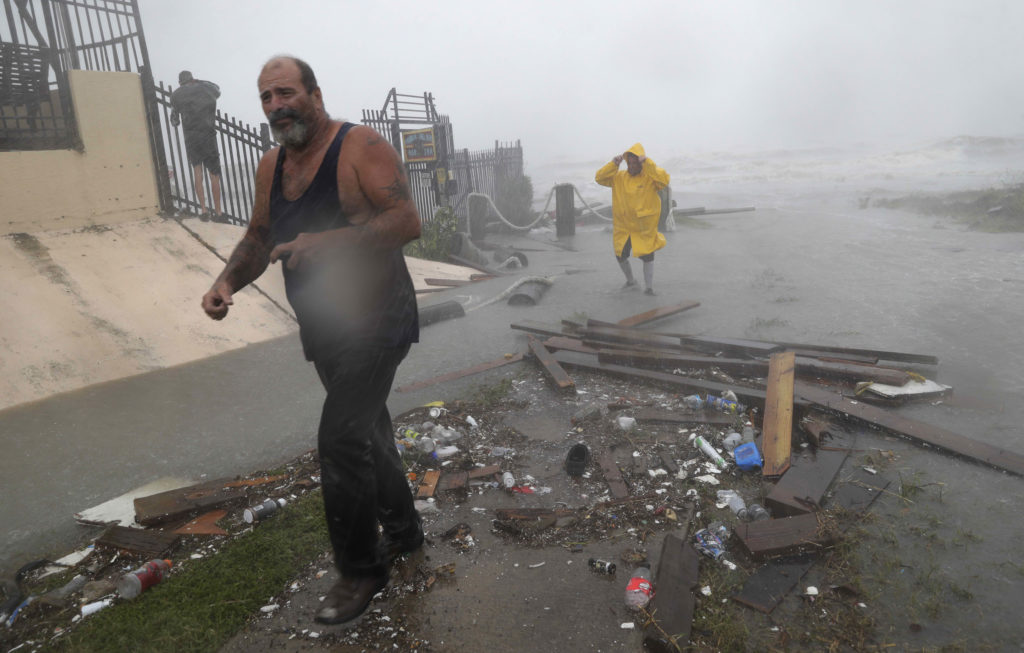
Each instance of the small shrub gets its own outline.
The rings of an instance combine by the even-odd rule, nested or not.
[[[420,238],[406,245],[403,252],[408,256],[437,261],[446,261],[449,253],[451,240],[456,232],[458,224],[458,217],[450,207],[444,207],[437,210],[432,220],[422,224]]]

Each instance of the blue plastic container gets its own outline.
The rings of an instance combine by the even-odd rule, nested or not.
[[[750,442],[736,447],[733,452],[736,464],[739,469],[746,471],[752,471],[761,468],[763,464],[762,456],[757,448],[756,443]]]

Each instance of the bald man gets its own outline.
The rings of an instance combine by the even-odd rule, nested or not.
[[[327,392],[318,433],[324,502],[329,533],[340,576],[315,616],[320,623],[343,624],[364,613],[374,595],[386,586],[391,561],[422,546],[423,530],[393,439],[393,429],[386,403],[397,368],[419,333],[415,293],[402,253],[402,246],[420,236],[420,218],[411,197],[403,163],[394,148],[372,128],[330,119],[325,109],[322,94],[310,65],[294,57],[276,57],[265,64],[257,81],[263,109],[279,146],[264,155],[257,169],[254,209],[247,231],[201,303],[211,319],[223,320],[233,302],[233,295],[260,276],[270,263],[281,262],[287,295],[297,317],[305,357],[313,363]]]

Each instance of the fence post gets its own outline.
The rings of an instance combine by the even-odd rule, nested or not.
[[[270,150],[272,146],[272,142],[270,136],[270,129],[268,123],[260,123],[260,141],[262,150],[264,153]]]
[[[161,124],[159,118],[159,107],[156,98],[155,84],[151,72],[147,66],[140,66],[140,72],[148,129],[150,137],[151,153],[154,162],[157,178],[157,186],[161,213],[166,216],[173,215],[173,204],[168,171],[165,155]]]
[[[575,230],[574,187],[570,184],[560,184],[555,187],[556,211],[556,236],[560,238],[564,236],[574,236]]]

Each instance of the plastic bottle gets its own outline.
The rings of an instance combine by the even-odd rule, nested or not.
[[[748,517],[748,510],[744,500],[739,494],[734,494],[728,501],[729,508],[735,513],[740,520],[746,520]]]
[[[616,565],[611,562],[594,558],[590,558],[587,563],[591,569],[599,573],[611,575],[615,574],[616,569]]]
[[[704,401],[699,394],[695,394],[683,398],[683,402],[685,406],[694,411],[702,409],[704,405]]]
[[[749,443],[754,441],[754,431],[752,423],[748,420],[746,420],[742,429],[742,443]]]
[[[730,452],[734,450],[742,441],[742,437],[740,433],[730,432],[723,440],[722,444],[725,449]]]
[[[726,465],[725,461],[711,445],[701,436],[697,436],[694,441],[695,445],[705,453],[719,469],[725,469]]]
[[[634,609],[638,609],[646,607],[650,600],[653,593],[653,587],[651,581],[651,573],[649,568],[645,567],[638,567],[634,571],[627,585],[625,593],[625,603],[628,608]]]
[[[714,410],[731,414],[738,414],[744,410],[743,406],[737,402],[720,397],[715,397],[708,395],[706,399],[706,403],[708,407]]]
[[[747,517],[752,521],[759,521],[767,519],[770,519],[770,515],[766,509],[759,504],[754,503],[747,506]]]
[[[162,581],[169,571],[172,565],[172,560],[153,559],[133,572],[124,575],[118,580],[116,588],[120,597],[126,599],[133,599],[150,587]]]
[[[243,518],[246,523],[253,523],[262,519],[274,513],[279,507],[283,507],[286,503],[285,499],[281,498],[276,500],[272,499],[268,499],[259,504],[246,508],[243,513]]]
[[[505,471],[502,476],[502,484],[506,489],[510,489],[515,486],[515,478],[511,472]]]

